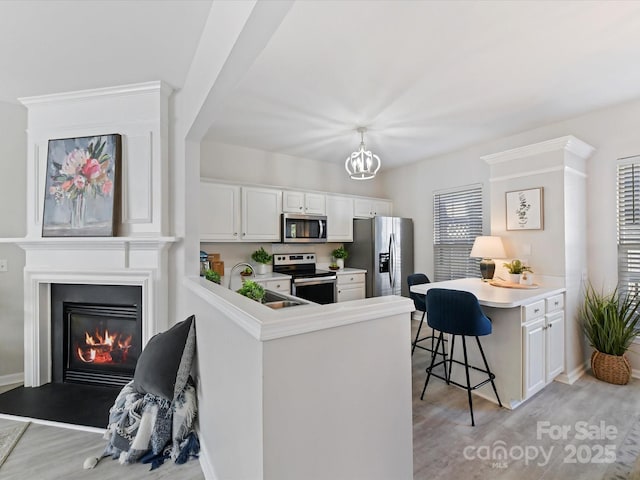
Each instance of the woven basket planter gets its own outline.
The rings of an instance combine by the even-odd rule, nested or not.
[[[631,375],[631,367],[625,355],[619,356],[607,354],[595,350],[592,354],[591,359],[591,365],[594,376],[599,379],[613,384],[624,385],[629,382]]]

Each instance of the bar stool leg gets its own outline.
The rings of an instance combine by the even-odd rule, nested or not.
[[[475,336],[476,340],[486,369],[489,375],[493,389],[500,407],[502,407],[502,404],[498,394],[497,389],[494,382],[493,375],[490,370],[478,336]]]
[[[449,370],[448,377],[450,380],[452,371],[453,357],[454,353],[455,339],[456,335],[452,335],[451,338],[451,347],[449,361]],[[446,368],[446,360],[445,362],[445,370]],[[447,381],[447,384],[449,384],[449,381]]]
[[[416,336],[414,341],[413,344],[411,353],[413,354],[415,350],[419,337],[421,329],[425,316],[426,312],[423,312],[423,314],[420,321]]]
[[[430,366],[427,370],[427,375],[420,399],[423,400],[424,395],[430,378],[432,369],[434,365],[436,356],[435,353],[432,353],[432,357]],[[436,349],[439,348],[441,341],[442,341],[443,333],[441,332],[438,338],[436,346]],[[445,368],[446,370],[446,366],[445,364]]]
[[[464,358],[467,385],[468,399],[471,417],[472,422],[472,426],[475,426],[473,410],[471,388],[469,372],[469,365],[467,355],[465,336],[463,334],[462,338]]]
[[[444,335],[445,334],[441,333],[443,335],[442,346],[443,366],[444,367],[445,379],[446,383],[449,384],[449,379],[450,377],[447,371],[447,357],[445,345]]]

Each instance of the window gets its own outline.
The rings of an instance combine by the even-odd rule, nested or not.
[[[482,185],[475,185],[447,191],[434,193],[434,281],[439,281],[470,277],[479,277],[479,259],[468,257],[476,237],[482,234]]]
[[[634,292],[640,285],[640,156],[619,160],[617,171],[617,225],[618,261],[618,276],[619,286],[622,291]]]

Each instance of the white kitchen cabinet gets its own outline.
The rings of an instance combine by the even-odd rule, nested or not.
[[[281,190],[249,187],[200,181],[200,212],[199,216],[200,242],[216,242],[225,241],[276,242],[280,241],[280,218],[282,195]]]
[[[353,228],[354,206],[353,198],[349,197],[329,195],[326,199],[327,231],[327,242],[353,242]]]
[[[388,201],[370,198],[356,198],[354,201],[354,217],[359,218],[370,218],[376,216],[390,216],[392,213],[392,203]]]
[[[347,274],[343,273],[338,275],[337,276],[337,302],[341,302],[361,299],[365,299],[365,273],[349,273]]]
[[[525,309],[525,322],[523,328],[523,398],[528,398],[542,389],[556,377],[564,371],[564,327],[563,294],[546,299],[547,307],[534,319],[527,321]]]
[[[264,241],[275,242],[280,241],[280,213],[282,210],[282,191],[273,189],[252,187],[242,187],[242,213],[241,217],[242,221],[242,226],[241,241],[262,242]]]
[[[325,202],[325,194],[291,191],[283,191],[283,198],[282,211],[285,213],[300,213],[318,215],[325,215],[326,211]]]
[[[237,241],[240,237],[240,187],[235,185],[219,184],[203,181],[200,185],[200,198],[199,215],[200,241],[206,242],[227,241]]]
[[[523,397],[527,398],[542,389],[546,385],[545,370],[545,333],[546,331],[544,315],[542,317],[523,326],[524,346],[524,370]]]
[[[255,278],[254,281],[261,284],[264,288],[269,290],[274,291],[290,294],[291,292],[291,280],[287,278],[279,279],[272,279],[274,278],[267,279],[263,279]]]

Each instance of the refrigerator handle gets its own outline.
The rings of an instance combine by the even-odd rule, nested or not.
[[[390,233],[389,240],[388,250],[389,260],[388,270],[390,285],[392,289],[393,287],[393,262],[392,241],[392,236]]]
[[[390,280],[392,289],[396,288],[395,287],[395,237],[393,233],[391,233],[390,236],[389,250],[390,256],[390,263],[389,268]]]

